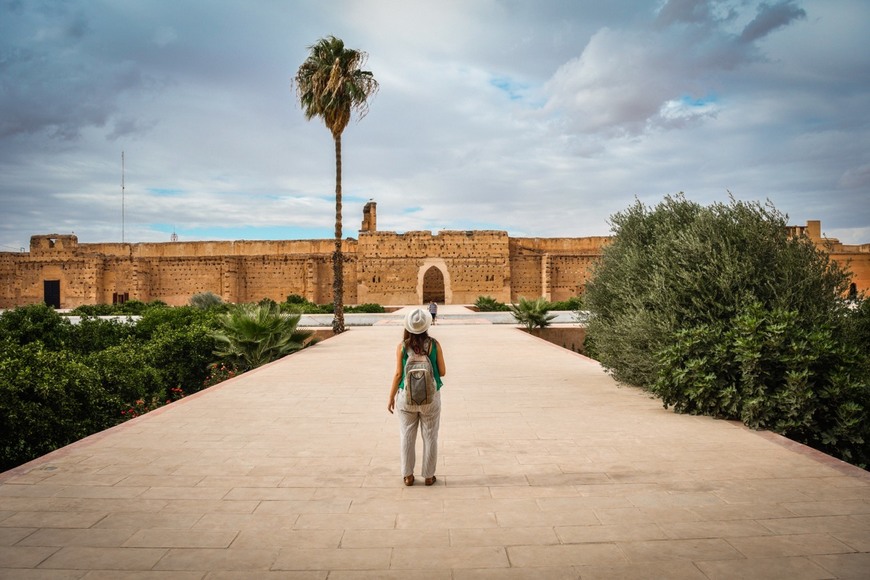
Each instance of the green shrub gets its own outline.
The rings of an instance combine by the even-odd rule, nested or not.
[[[222,305],[223,301],[221,297],[211,292],[202,292],[204,293],[199,293],[192,296],[189,301],[190,306],[200,309],[208,309]]]
[[[0,471],[4,471],[112,425],[117,421],[117,405],[100,386],[98,373],[76,359],[71,353],[50,351],[38,340],[21,346],[8,339],[0,341],[0,447]]]
[[[668,197],[652,211],[639,203],[612,217],[615,239],[605,249],[586,290],[585,299],[591,315],[586,332],[598,359],[620,381],[649,388],[677,411],[739,419],[753,428],[767,428],[861,465],[867,462],[869,351],[862,343],[862,310],[849,311],[841,297],[847,289],[849,276],[807,237],[788,237],[786,218],[771,206],[733,201],[704,208],[681,197]]]
[[[345,313],[384,313],[385,311],[384,307],[378,304],[374,303],[366,303],[357,305],[345,307]]]
[[[158,328],[144,347],[148,363],[157,370],[160,387],[159,392],[165,395],[171,393],[173,388],[181,388],[185,393],[190,394],[201,389],[203,382],[209,375],[209,365],[215,361],[214,349],[218,346],[213,336],[214,324],[192,324],[183,326],[174,326],[164,325]]]
[[[48,350],[62,350],[70,341],[71,325],[67,319],[59,314],[52,308],[44,304],[36,304],[13,309],[0,314],[0,340],[7,338],[20,345],[24,345],[40,341]]]
[[[677,330],[732,320],[744,305],[757,301],[766,309],[797,310],[801,323],[809,327],[840,317],[844,307],[838,297],[846,288],[847,275],[807,238],[788,238],[785,218],[773,208],[736,201],[704,208],[681,197],[669,198],[652,211],[638,203],[611,218],[616,235],[612,243],[607,246],[587,286],[585,301],[593,316],[587,332],[596,336],[602,361],[620,381],[647,387],[657,380],[656,352],[670,345]]]
[[[494,298],[490,296],[479,296],[475,303],[475,307],[481,312],[490,312],[509,311],[510,309],[508,305],[498,301]]]
[[[870,440],[870,425],[867,421],[867,411],[870,407],[870,386],[853,372],[860,364],[862,350],[837,338],[837,330],[829,325],[810,329],[801,324],[796,311],[766,310],[757,302],[745,306],[730,325],[724,323],[703,325],[680,331],[674,344],[660,353],[659,378],[651,390],[661,397],[666,406],[673,405],[676,411],[740,420],[752,428],[771,430],[862,466],[870,464],[870,455],[866,442]]]
[[[590,336],[587,332],[584,337],[583,344],[583,354],[588,357],[597,360],[599,359],[599,356],[594,336]]]
[[[139,300],[132,299],[120,304],[116,305],[116,313],[118,314],[141,315],[148,310],[155,307],[162,307],[162,303],[156,304],[147,304]]]
[[[866,353],[870,353],[870,297],[860,297],[854,301],[845,317],[844,339],[844,343],[855,346],[861,352]],[[870,377],[870,356],[866,356],[858,363],[862,365],[859,371],[861,376]]]
[[[583,307],[583,302],[581,297],[577,296],[574,296],[566,300],[555,302],[551,302],[549,306],[549,310],[560,311],[580,311]]]
[[[144,310],[138,322],[107,320],[85,315],[77,326],[44,305],[15,309],[0,316],[0,466],[7,469],[122,421],[146,412],[201,388],[209,378],[209,366],[215,359],[212,332],[217,326],[218,311],[187,307],[173,308],[151,303]]]
[[[109,316],[118,314],[118,310],[115,305],[107,304],[98,304],[94,305],[81,305],[70,311],[70,315],[85,316]]]
[[[123,408],[134,405],[137,400],[143,400],[155,397],[159,399],[165,398],[166,391],[161,381],[160,374],[142,345],[134,340],[129,340],[123,343],[88,355],[84,360],[88,367],[98,374],[102,388],[113,400],[118,413]]]
[[[156,308],[146,310],[135,325],[136,336],[145,341],[149,340],[161,327],[178,328],[202,325],[212,329],[217,327],[217,319],[220,315],[220,309],[212,309],[204,310],[188,306]]]
[[[117,316],[126,315],[137,316],[142,314],[151,309],[168,307],[166,303],[158,300],[145,303],[139,300],[134,299],[118,304],[107,304],[81,305],[70,311],[70,315],[83,316]]]
[[[69,345],[70,350],[76,353],[85,355],[93,352],[97,352],[120,344],[130,337],[135,335],[135,324],[131,321],[124,321],[113,319],[104,319],[88,316],[83,316],[78,324],[71,325],[69,333],[71,338]]]
[[[310,314],[331,314],[334,310],[333,304],[319,305],[315,304],[296,294],[287,296],[287,301],[281,304],[281,311],[287,313]]]
[[[545,298],[541,297],[535,300],[528,300],[521,296],[518,304],[513,304],[509,306],[510,311],[518,323],[525,325],[529,331],[535,328],[546,328],[556,316],[548,313],[549,303]]]

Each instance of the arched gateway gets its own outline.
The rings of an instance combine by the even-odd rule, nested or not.
[[[443,259],[427,259],[420,267],[418,271],[417,296],[420,303],[427,303],[433,301],[443,304],[450,304],[452,299],[452,294],[450,286],[450,280],[446,265]]]
[[[439,303],[444,303],[445,297],[445,293],[444,276],[438,268],[432,266],[424,273],[423,288],[423,292],[422,303],[428,303],[432,301]]]

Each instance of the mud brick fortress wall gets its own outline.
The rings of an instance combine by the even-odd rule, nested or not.
[[[45,302],[64,308],[137,299],[142,301],[161,300],[172,305],[185,305],[194,294],[211,291],[229,302],[254,302],[267,297],[280,302],[293,293],[319,304],[332,302],[332,261],[335,240],[248,241],[79,244],[75,235],[33,235],[28,253],[0,253],[0,308]],[[343,240],[345,304],[373,302],[386,305],[420,304],[432,300],[448,304],[470,304],[483,294],[504,302],[516,302],[520,297],[562,300],[582,294],[593,264],[610,238],[606,237],[564,238],[511,238],[505,231],[418,231],[403,233],[377,231],[376,205],[372,202],[365,206],[359,238]],[[857,292],[870,290],[870,244],[852,247],[821,236],[821,223],[811,221],[805,226],[790,226],[792,234],[805,234],[830,252],[831,258],[849,266]]]
[[[194,294],[210,291],[231,302],[257,301],[266,297],[283,302],[289,294],[299,294],[319,303],[331,302],[332,267],[331,256],[335,245],[331,240],[143,243],[135,244],[79,244],[73,235],[32,236],[30,254],[0,254],[0,308],[46,301],[46,286],[54,282],[59,285],[60,307],[70,308],[83,304],[99,304],[134,299],[149,301],[158,299],[173,305],[186,304]],[[347,280],[355,279],[355,263],[351,260],[345,267]],[[345,295],[348,302],[355,301],[355,288],[347,287]],[[344,252],[352,252],[352,240],[343,244]]]
[[[858,245],[849,245],[840,243],[838,239],[822,237],[821,222],[817,220],[809,220],[806,226],[789,226],[789,234],[794,235],[806,235],[820,248],[827,251],[831,259],[849,270],[852,274],[850,293],[863,292],[870,294],[870,243]]]
[[[384,304],[414,304],[434,300],[438,302],[465,304],[472,303],[481,295],[490,295],[504,301],[510,299],[510,282],[509,239],[505,231],[443,231],[436,235],[426,230],[400,234],[389,232],[360,232],[357,251],[358,265],[357,291],[360,302],[376,302]]]

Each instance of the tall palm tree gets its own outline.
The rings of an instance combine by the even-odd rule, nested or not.
[[[345,48],[343,41],[333,36],[328,36],[309,47],[309,56],[300,67],[295,78],[296,93],[307,119],[320,117],[333,136],[335,147],[336,171],[336,183],[335,250],[333,254],[334,279],[333,284],[334,311],[333,330],[336,334],[344,332],[342,230],[341,141],[342,134],[355,110],[361,119],[368,111],[368,99],[378,91],[378,84],[370,71],[361,70],[368,56],[365,52]]]

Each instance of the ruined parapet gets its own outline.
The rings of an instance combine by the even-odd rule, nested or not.
[[[376,202],[370,201],[365,204],[363,211],[363,218],[360,233],[372,232],[376,232],[377,230]]]
[[[70,235],[50,234],[48,235],[37,235],[31,236],[30,243],[30,252],[31,256],[36,256],[66,254],[76,253],[78,246],[78,240],[76,235]]]
[[[50,301],[66,309],[80,304],[113,303],[118,299],[161,300],[172,305],[186,304],[191,296],[208,290],[231,302],[254,302],[267,298],[280,302],[295,293],[321,305],[332,301],[334,239],[108,243],[79,243],[76,235],[33,235],[29,252],[0,252],[0,308]],[[378,232],[375,201],[370,201],[364,206],[359,239],[342,239],[345,303],[419,304],[434,300],[448,304],[471,304],[481,295],[505,302],[542,296],[557,302],[583,293],[593,267],[612,238],[600,236],[576,238],[513,238],[501,230]],[[848,245],[824,236],[819,220],[809,220],[805,226],[789,226],[789,235],[805,235],[834,260],[853,272],[854,293],[870,290],[870,244]]]

